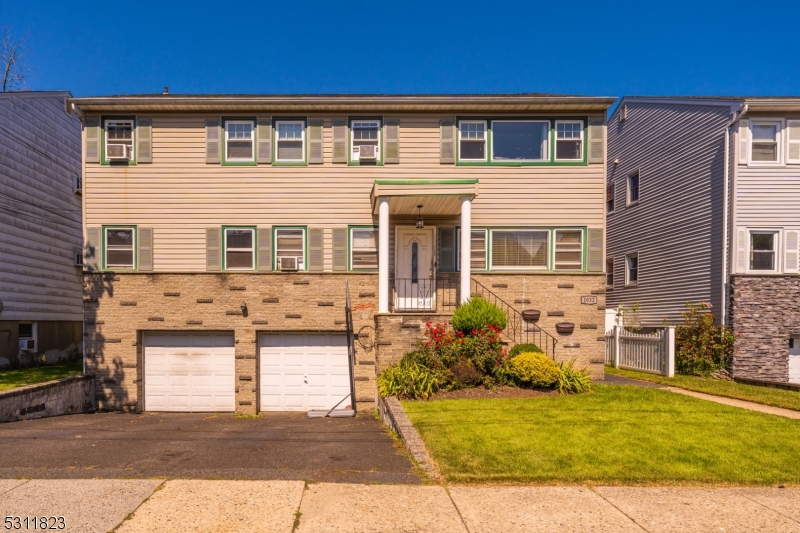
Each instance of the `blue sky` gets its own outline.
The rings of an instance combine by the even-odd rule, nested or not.
[[[302,2],[195,1],[73,2],[41,0],[0,0],[0,25],[11,25],[16,35],[28,34],[29,62],[36,75],[28,81],[31,90],[68,89],[76,96],[160,92],[166,84],[172,93],[498,93],[543,92],[598,95],[800,95],[800,44],[794,24],[800,19],[800,2],[763,0],[757,3],[736,1],[606,2],[595,1],[447,2],[406,0],[391,2],[312,1]]]

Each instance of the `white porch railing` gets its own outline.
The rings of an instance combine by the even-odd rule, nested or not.
[[[663,375],[669,377],[674,377],[675,361],[675,326],[670,326],[651,334],[642,334],[631,332],[619,326],[615,326],[612,330],[606,332],[605,363],[615,367],[636,370]]]

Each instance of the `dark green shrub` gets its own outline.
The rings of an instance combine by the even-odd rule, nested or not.
[[[482,382],[483,374],[475,367],[471,361],[467,360],[458,362],[449,369],[452,385],[457,388],[474,386]]]
[[[480,331],[486,329],[491,325],[501,330],[505,328],[507,323],[507,319],[506,315],[500,308],[486,300],[478,296],[473,296],[467,303],[458,307],[453,314],[452,319],[453,329],[466,335],[475,334]]]
[[[515,381],[523,385],[534,387],[551,387],[555,385],[559,379],[560,373],[558,367],[553,360],[541,352],[524,352],[511,359],[508,371]]]
[[[536,344],[530,343],[524,343],[522,344],[518,344],[512,347],[509,352],[509,357],[515,357],[521,353],[528,352],[543,352]]]
[[[377,378],[377,389],[381,397],[393,396],[410,399],[426,399],[439,390],[445,381],[443,373],[425,367],[409,358],[404,357],[399,363],[387,367]]]
[[[676,328],[676,349],[675,358],[676,370],[681,374],[702,375],[710,373],[718,369],[726,367],[732,355],[734,337],[730,330],[722,326],[715,325],[713,314],[710,310],[711,304],[707,302],[686,303],[687,310],[683,314],[684,323]]]
[[[559,375],[556,385],[556,389],[560,394],[581,393],[591,390],[591,379],[588,373],[585,369],[578,369],[574,367],[575,360],[567,362],[563,361],[557,364]]]

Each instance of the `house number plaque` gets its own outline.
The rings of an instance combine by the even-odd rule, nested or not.
[[[595,296],[582,296],[581,299],[581,303],[587,305],[593,305],[597,304],[597,297]]]

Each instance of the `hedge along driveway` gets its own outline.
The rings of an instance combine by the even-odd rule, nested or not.
[[[656,389],[600,385],[588,394],[528,399],[468,400],[445,400],[425,402],[403,402],[403,406],[437,462],[445,479],[450,482],[593,483],[604,484],[800,484],[800,421],[792,420],[721,405]]]

